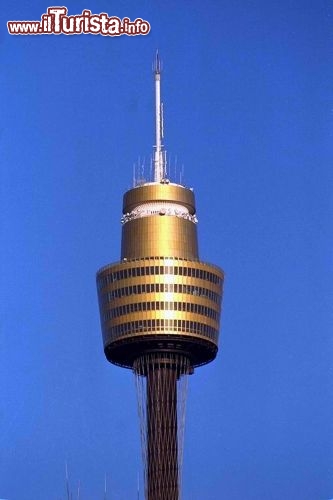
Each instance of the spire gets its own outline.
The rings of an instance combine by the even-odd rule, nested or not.
[[[154,71],[155,75],[156,73],[160,74],[162,69],[161,61],[158,50],[157,48],[154,64]]]
[[[161,102],[161,94],[160,90],[161,76],[162,66],[158,51],[157,49],[155,60],[153,64],[153,68],[155,84],[155,116],[156,138],[155,148],[154,155],[154,182],[161,182],[165,176],[165,154],[163,150],[162,140],[163,136],[163,105]]]

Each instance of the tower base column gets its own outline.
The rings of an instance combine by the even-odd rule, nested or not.
[[[136,375],[141,426],[141,435],[143,447],[145,471],[145,484],[146,500],[179,500],[181,488],[181,471],[183,448],[183,441],[185,417],[185,407],[187,387],[187,376],[190,371],[190,363],[188,358],[180,354],[172,353],[155,352],[144,355],[137,359],[133,366]]]

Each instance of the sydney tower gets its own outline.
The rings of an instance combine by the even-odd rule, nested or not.
[[[97,283],[105,356],[111,363],[134,370],[137,384],[144,462],[146,500],[180,500],[180,491],[187,376],[193,373],[195,368],[214,360],[217,355],[223,282],[223,272],[219,267],[200,261],[198,251],[196,210],[193,190],[170,180],[163,143],[163,110],[160,97],[161,63],[157,53],[154,65],[156,128],[156,140],[153,156],[153,179],[146,181],[134,182],[134,187],[124,194],[123,205],[121,254],[120,261],[104,267],[97,272]]]

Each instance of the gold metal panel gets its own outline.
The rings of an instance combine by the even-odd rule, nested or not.
[[[191,221],[176,217],[155,215],[154,216],[135,219],[126,223],[123,227],[122,236],[122,242],[121,259],[135,259],[153,256],[166,256],[170,255],[180,258],[194,260],[198,259],[198,250],[196,225]]]
[[[198,323],[207,325],[218,330],[219,327],[218,322],[212,319],[198,314],[186,312],[176,311],[143,311],[141,312],[135,312],[123,315],[117,318],[114,318],[105,322],[105,327],[111,327],[135,321],[139,321],[153,319],[176,319],[188,321],[192,321]],[[149,335],[149,332],[145,332],[144,329],[141,334]],[[174,330],[173,327],[169,329]]]
[[[160,229],[166,218],[156,216],[158,224],[153,229],[161,235],[150,243],[148,228],[151,228],[151,217],[148,224],[143,219],[130,221],[124,227],[129,227],[129,232],[124,231],[130,248],[137,244],[133,240],[137,230],[141,232],[139,245],[149,254],[143,256],[139,251],[122,261],[102,268],[98,274],[100,308],[104,347],[116,345],[119,340],[132,342],[135,338],[158,339],[170,335],[176,343],[182,342],[182,338],[189,337],[193,343],[196,338],[199,344],[204,340],[217,346],[219,334],[219,324],[221,305],[219,301],[222,297],[224,271],[217,267],[191,258],[184,258],[185,241],[180,244],[182,255],[176,255],[177,243],[181,236],[177,231],[182,231],[184,227],[195,228],[194,224],[188,221],[171,217],[173,223]],[[149,310],[133,311],[122,306],[135,304],[142,309],[144,303]],[[155,285],[168,287],[147,292],[143,285]],[[196,243],[196,232],[190,239],[187,234],[186,239]],[[186,304],[185,308],[190,310],[178,310],[179,304]],[[176,234],[176,247],[173,247],[172,234]],[[111,311],[117,311],[118,316],[110,317]],[[208,359],[203,352],[202,362]],[[216,294],[210,296],[205,293],[209,293]]]
[[[147,303],[156,302],[162,302],[166,303],[171,302],[182,303],[189,302],[210,308],[219,313],[220,309],[219,305],[215,302],[206,297],[195,296],[188,294],[165,292],[160,293],[154,293],[134,294],[114,299],[110,301],[106,301],[103,308],[103,312],[129,304]]]
[[[174,256],[164,255],[166,256],[153,256],[131,259],[124,260],[112,263],[102,267],[97,273],[98,276],[123,269],[129,269],[134,267],[138,268],[153,265],[161,265],[175,267],[194,267],[205,271],[209,271],[223,278],[224,274],[223,270],[219,267],[212,264],[201,261],[181,258]]]
[[[161,201],[180,204],[186,207],[192,215],[195,213],[195,200],[193,191],[180,185],[171,184],[152,183],[131,189],[124,194],[123,201],[123,213],[125,214],[131,212],[137,206],[146,203],[157,201]]]
[[[154,336],[154,338],[159,335],[164,336],[167,334],[171,334],[177,336],[190,336],[193,338],[199,337],[208,339],[217,345],[218,341],[218,331],[215,325],[214,326],[208,325],[207,326],[212,328],[215,333],[212,335],[206,335],[202,330],[202,326],[207,324],[200,321],[193,324],[195,330],[185,329],[178,329],[171,326],[166,326],[162,328],[156,327],[152,327],[149,331],[145,331],[144,328],[136,330],[124,332],[125,333],[114,333],[113,330],[117,325],[105,325],[102,329],[104,346],[110,345],[113,342],[123,338],[123,337],[130,338],[138,335],[146,337]],[[145,319],[158,320],[158,318],[140,318],[136,321],[144,320]],[[121,325],[126,325],[126,323],[122,323]],[[188,323],[188,319],[184,320]]]
[[[192,339],[195,337],[197,339],[207,341],[207,340],[211,342],[212,344],[217,345],[217,339],[210,338],[204,335],[189,333],[191,332],[172,332],[168,331],[164,333],[166,333],[173,336],[181,335],[181,337],[188,337]],[[118,337],[113,340],[125,339],[130,340],[136,337],[142,337],[142,333],[140,332],[136,332],[134,333],[127,334],[116,336]],[[155,337],[156,337],[157,334],[162,332],[150,332],[150,333],[146,335],[151,335]],[[104,347],[108,346],[108,342],[104,341]]]
[[[130,278],[116,281],[101,288],[101,295],[122,288],[131,286],[155,284],[184,285],[199,289],[202,288],[216,294],[221,295],[221,285],[209,281],[196,278],[192,278],[169,274],[163,275],[154,275]],[[194,294],[186,293],[182,293],[188,300],[188,295],[196,296]],[[161,293],[178,293],[176,292],[158,292]],[[198,296],[203,299],[205,295]],[[151,294],[156,292],[144,292]],[[139,296],[144,294],[145,293],[139,294]]]

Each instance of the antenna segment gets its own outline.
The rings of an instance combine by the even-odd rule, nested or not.
[[[163,149],[162,140],[164,134],[163,117],[163,106],[161,102],[161,93],[160,89],[161,79],[161,73],[162,67],[160,58],[157,50],[153,68],[155,83],[155,115],[156,137],[156,141],[154,155],[154,181],[158,183],[162,182],[162,181],[165,176],[165,157]]]

